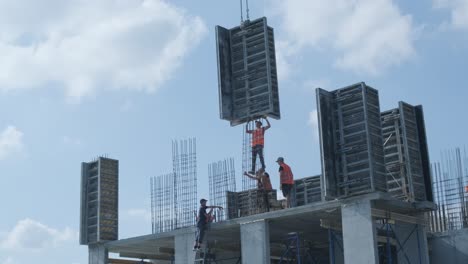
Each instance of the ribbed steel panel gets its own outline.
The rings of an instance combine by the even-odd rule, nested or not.
[[[308,177],[294,180],[294,184],[291,195],[292,199],[293,206],[300,206],[312,203],[321,201],[322,197],[321,192],[321,184],[320,175],[315,175],[317,176]]]
[[[80,244],[85,245],[100,242],[118,240],[118,161],[111,159],[100,157],[97,161],[86,163],[82,163],[81,198],[80,227]]]
[[[384,160],[378,91],[368,86],[363,82],[330,92],[324,90],[320,88],[316,89],[322,164],[322,194],[324,199],[332,199],[376,191],[386,191],[386,177],[384,165]]]
[[[385,163],[387,174],[387,186],[388,190],[394,197],[405,200],[412,201],[419,201],[432,200],[432,191],[429,183],[429,191],[426,185],[426,181],[430,181],[430,170],[428,162],[423,162],[423,158],[428,161],[427,145],[425,133],[424,123],[421,106],[413,106],[404,102],[399,102],[398,108],[386,111],[381,113],[383,135],[384,141]]]
[[[216,26],[216,34],[218,71],[220,118],[230,121],[231,127],[259,117],[266,115],[276,119],[280,119],[280,112],[278,86],[273,29],[267,25],[267,19],[264,17],[251,21],[246,21],[240,26],[229,29],[224,28],[220,26]]]

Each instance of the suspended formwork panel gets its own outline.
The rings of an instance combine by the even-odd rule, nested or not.
[[[112,241],[118,239],[118,160],[100,157],[96,160],[88,163],[83,162],[81,172],[81,204],[80,227],[80,244],[87,245],[100,242]]]
[[[262,116],[269,116],[276,119],[280,119],[280,112],[278,86],[274,38],[273,28],[268,26],[266,17],[250,21],[244,21],[241,26],[228,29],[220,26],[216,26],[216,38],[218,69],[220,118],[230,121],[231,127]]]
[[[387,175],[387,184],[388,192],[397,198],[409,201],[432,201],[432,189],[429,159],[425,130],[422,106],[413,106],[404,102],[399,102],[398,108],[386,111],[381,113],[382,129],[384,142],[385,164]]]
[[[386,177],[385,173],[379,99],[378,91],[368,86],[363,82],[330,92],[317,87],[317,102],[321,149],[322,169],[322,191],[323,199],[332,199],[376,191],[386,191]]]

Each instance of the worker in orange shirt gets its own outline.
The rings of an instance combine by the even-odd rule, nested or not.
[[[291,170],[290,166],[285,163],[284,164],[284,159],[283,157],[279,157],[276,161],[280,167],[279,166],[280,182],[280,188],[282,191],[283,195],[286,199],[286,208],[290,208],[291,207],[290,202],[291,202],[290,197],[291,191],[294,183],[292,170]]]
[[[248,127],[249,121],[246,125],[246,133],[252,134],[252,168],[250,172],[250,174],[254,174],[255,170],[256,162],[256,157],[258,153],[263,170],[264,168],[264,171],[266,167],[264,161],[263,148],[264,150],[264,137],[265,131],[269,129],[271,126],[269,121],[266,116],[264,117],[263,117],[267,123],[267,126],[263,127],[261,121],[256,119],[255,124],[256,128],[253,130],[249,130]]]

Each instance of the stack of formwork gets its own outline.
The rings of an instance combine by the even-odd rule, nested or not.
[[[330,92],[317,88],[317,101],[322,163],[322,194],[324,199],[333,199],[377,191],[386,191],[386,176],[384,164],[384,157],[378,91],[368,86],[363,82]]]
[[[292,191],[293,205],[298,206],[309,204],[315,202],[321,201],[321,193],[320,174],[315,176],[294,180],[294,186]]]
[[[247,216],[266,212],[281,209],[277,200],[277,194],[276,190],[272,190],[268,191],[256,189],[251,189],[239,192],[227,192],[227,202],[228,206],[227,210],[229,219]]]
[[[387,174],[387,184],[388,192],[397,198],[410,201],[419,201],[432,200],[432,195],[430,169],[422,108],[422,106],[413,106],[404,102],[399,102],[399,107],[381,113],[382,127],[384,143],[385,163]]]

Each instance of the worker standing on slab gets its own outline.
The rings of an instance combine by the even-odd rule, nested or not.
[[[248,172],[244,172],[244,175],[252,179],[257,180],[257,188],[261,190],[265,190],[268,191],[272,190],[272,187],[269,175],[264,169],[260,168],[257,172],[256,175],[250,174]]]
[[[252,130],[247,129],[250,122],[249,121],[246,125],[246,133],[252,134],[252,168],[250,172],[250,174],[254,174],[255,170],[256,160],[257,153],[259,157],[262,167],[262,169],[265,169],[264,157],[263,153],[264,145],[264,137],[265,131],[269,129],[271,125],[269,121],[266,116],[264,117],[263,117],[267,123],[267,126],[263,127],[261,121],[256,119],[255,124],[256,129]]]
[[[223,209],[221,206],[207,206],[206,204],[207,200],[205,199],[201,199],[200,202],[200,206],[198,214],[197,223],[197,230],[193,250],[197,250],[201,248],[202,243],[206,229],[208,222],[211,217],[211,213],[214,208]],[[206,209],[211,208],[211,209],[207,214]]]
[[[284,164],[284,159],[283,157],[279,157],[276,161],[280,167],[279,166],[280,184],[280,188],[282,191],[283,195],[286,199],[286,208],[290,208],[291,207],[290,202],[290,196],[292,188],[294,183],[292,170],[291,170],[290,166],[285,163]]]

